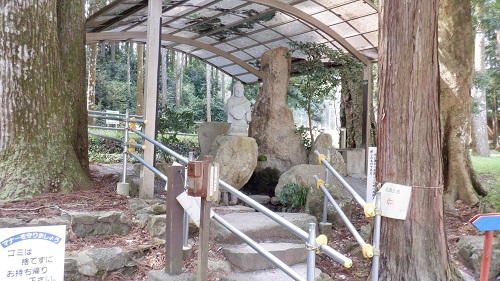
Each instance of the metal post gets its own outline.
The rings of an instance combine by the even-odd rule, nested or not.
[[[126,110],[125,123],[124,137],[123,150],[123,162],[122,179],[122,183],[126,183],[126,175],[127,165],[128,145],[128,137],[129,117],[129,113],[128,109]]]
[[[376,210],[376,215],[374,221],[373,245],[374,249],[374,255],[372,260],[371,281],[378,281],[379,269],[380,247],[380,239],[381,217],[381,193],[379,190],[376,194],[375,202]]]
[[[123,164],[121,182],[117,183],[117,194],[119,194],[125,196],[129,196],[130,194],[130,187],[129,183],[126,182],[127,159],[129,151],[129,145],[128,132],[129,122],[128,117],[129,119],[129,113],[127,108],[125,116],[125,121],[124,138],[122,146],[123,146]]]
[[[316,224],[314,223],[309,223],[309,234],[308,238],[307,247],[306,248],[308,252],[307,259],[307,281],[313,281],[314,279],[315,264],[316,252]]]
[[[487,281],[488,279],[490,265],[492,250],[492,243],[494,231],[490,230],[486,231],[485,232],[485,236],[483,250],[482,261],[480,277],[480,281]]]
[[[187,250],[191,248],[191,247],[188,242],[189,232],[189,217],[186,211],[184,211],[184,215],[183,234],[183,246],[185,250]],[[194,157],[194,153],[193,152],[189,152],[188,159],[188,161],[193,161]],[[184,186],[187,186],[187,170],[184,176],[185,180]]]
[[[167,203],[166,220],[166,240],[165,247],[166,251],[165,262],[165,273],[173,275],[178,275],[182,273],[182,264],[183,252],[182,241],[183,237],[182,228],[183,221],[182,223],[183,208],[177,200],[177,196],[184,192],[184,166],[168,166],[167,171],[168,178],[167,185]]]
[[[201,207],[199,235],[198,263],[197,274],[197,281],[206,281],[208,273],[208,260],[209,240],[210,222],[210,218],[211,202],[207,201],[205,197],[201,197]]]
[[[325,223],[327,223],[328,211],[328,199],[325,195],[323,205],[323,218],[322,222]],[[325,185],[328,186],[329,184],[329,172],[327,168],[325,168]],[[327,161],[330,162],[331,156],[331,149],[329,146],[327,149]]]

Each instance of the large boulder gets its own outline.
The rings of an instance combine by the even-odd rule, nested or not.
[[[347,172],[346,165],[342,156],[336,149],[332,147],[333,140],[331,135],[327,133],[323,133],[317,136],[312,146],[309,155],[309,164],[317,165],[320,164],[317,157],[314,152],[317,151],[322,154],[327,155],[328,148],[330,148],[330,160],[329,162],[334,168],[341,176],[347,176]]]
[[[285,185],[289,184],[296,183],[302,186],[309,187],[305,208],[307,213],[314,216],[319,220],[321,220],[323,216],[323,204],[325,195],[322,190],[316,188],[316,181],[313,177],[314,174],[321,179],[325,179],[325,167],[322,165],[315,165],[301,164],[303,165],[298,165],[285,172],[280,178],[275,190],[276,197],[279,197]],[[352,199],[350,194],[347,192],[336,178],[330,176],[330,181],[327,189],[348,218],[351,216]],[[329,203],[328,208],[328,221],[333,223],[342,224],[342,220],[333,206]]]
[[[220,135],[227,135],[231,124],[224,122],[204,122],[198,130],[198,139],[200,150],[201,155],[208,155],[212,145],[213,141]]]
[[[237,189],[241,189],[243,185],[247,183],[256,167],[257,163],[258,150],[256,141],[253,138],[241,136],[218,136],[214,141],[208,154],[214,156],[214,160],[220,165],[219,178]]]
[[[481,270],[482,258],[484,243],[484,236],[462,236],[457,244],[459,260],[460,258],[465,264],[474,269],[474,274],[479,277]],[[494,238],[492,244],[492,250],[490,262],[489,275],[489,280],[498,280],[494,278],[500,275],[500,241],[498,238]]]
[[[287,94],[289,82],[290,58],[288,49],[284,47],[266,51],[262,56],[261,61],[263,81],[263,86],[255,104],[249,128],[249,136],[255,138],[259,148],[259,154],[266,157],[267,161],[259,161],[257,170],[268,168],[274,168],[283,173],[295,165],[307,163],[307,152],[300,135],[295,132],[295,126],[291,109],[287,105]]]

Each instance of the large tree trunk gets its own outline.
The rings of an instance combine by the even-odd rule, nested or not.
[[[175,52],[176,78],[175,102],[176,109],[180,106],[182,93],[183,71],[184,62],[183,58],[183,54],[179,52]]]
[[[138,62],[137,67],[137,83],[136,104],[137,102],[136,109],[136,114],[140,116],[144,115],[143,114],[144,100],[144,69],[143,65],[144,59],[144,44],[138,44],[137,46],[138,50],[137,59]]]
[[[88,74],[87,97],[87,109],[90,110],[95,110],[95,97],[96,75],[97,53],[97,43],[94,43],[90,44],[90,53]],[[89,117],[88,120],[89,125],[94,125],[94,118]]]
[[[472,116],[472,147],[474,152],[479,156],[484,157],[490,157],[488,138],[486,108],[486,90],[478,88],[474,86],[472,90],[472,96],[476,104],[475,111]],[[475,71],[484,71],[485,65],[485,45],[484,32],[479,28],[475,38]]]
[[[439,83],[437,37],[438,0],[392,1],[384,0],[381,5],[381,19],[379,53],[379,124],[377,180],[383,183],[389,182],[413,187],[411,200],[406,220],[399,220],[387,218],[382,219],[381,239],[380,280],[458,280],[449,258],[445,233],[444,220],[439,108]]]
[[[87,122],[85,90],[84,23],[84,1],[67,2],[54,0],[42,2],[20,1],[1,1],[0,26],[9,28],[0,28],[0,61],[5,62],[0,69],[0,81],[1,85],[0,98],[0,200],[36,196],[46,192],[67,192],[91,186],[88,173],[87,140],[86,126]],[[43,26],[43,33],[38,29]]]
[[[470,160],[468,147],[471,112],[471,98],[470,91],[472,87],[473,73],[473,39],[471,11],[471,2],[459,0],[440,0],[439,31],[440,42],[439,47],[439,57],[441,82],[440,86],[442,133],[443,140],[442,145],[444,181],[444,185],[446,192],[445,198],[448,205],[452,205],[456,200],[460,199],[472,205],[479,202],[473,185],[474,171],[467,168],[473,166],[465,162]],[[462,44],[457,44],[455,38],[458,33],[464,39]]]
[[[206,108],[207,122],[211,122],[211,86],[212,70],[210,65],[208,64],[206,64]]]
[[[162,73],[161,78],[162,76],[162,95],[161,104],[164,109],[166,105],[168,97],[167,95],[168,71],[168,50],[162,47],[161,52],[161,64],[162,68],[161,69]]]
[[[346,148],[361,148],[362,144],[363,118],[363,88],[361,84],[348,81],[349,79],[342,78],[342,85],[340,109],[340,117],[341,127],[346,128]],[[359,76],[363,79],[363,69],[360,69]]]

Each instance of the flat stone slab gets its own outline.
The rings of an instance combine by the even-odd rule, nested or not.
[[[291,242],[302,241],[302,239],[286,228],[260,212],[253,213],[233,213],[220,216],[233,226],[257,242],[267,242],[271,241],[276,242]],[[223,226],[214,220],[211,221],[212,232],[212,238],[220,243],[231,244],[241,243],[242,240]],[[308,233],[309,223],[317,223],[316,217],[303,213],[275,213],[287,221]]]
[[[178,275],[171,275],[167,274],[164,270],[152,270],[154,271],[149,271],[148,276],[148,281],[195,281],[197,276],[193,273],[188,272],[186,273],[182,273]]]
[[[280,269],[277,268],[275,269],[258,271],[254,272],[234,273],[222,278],[222,281],[245,281],[252,280],[285,281],[294,280]],[[331,277],[325,274],[319,269],[315,267],[314,280],[317,281],[334,281]],[[307,275],[307,264],[300,264],[290,267],[294,271],[305,279]]]
[[[223,215],[231,213],[239,213],[248,212],[253,213],[257,211],[253,208],[242,205],[233,205],[231,206],[213,206],[212,209],[214,212],[220,215]]]
[[[223,251],[228,261],[241,270],[245,272],[274,268],[276,266],[262,255],[246,244],[239,244],[241,245],[228,246],[224,247]],[[293,243],[261,243],[258,245],[268,251],[287,265],[292,265],[305,262],[307,259],[307,252],[305,248],[305,244]]]

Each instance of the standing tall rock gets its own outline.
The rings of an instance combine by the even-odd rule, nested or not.
[[[261,63],[263,78],[263,86],[255,105],[249,128],[249,136],[255,138],[259,148],[259,155],[265,155],[268,161],[259,161],[257,169],[258,170],[270,167],[278,170],[283,173],[295,165],[308,163],[306,149],[299,134],[295,133],[295,126],[291,109],[287,105],[287,92],[290,78],[289,73],[291,63],[288,48],[281,47],[264,53],[261,59]]]

